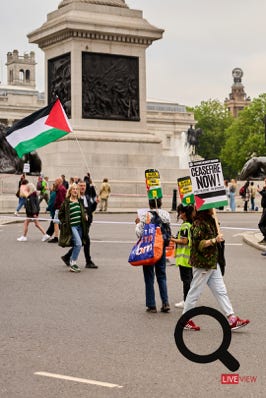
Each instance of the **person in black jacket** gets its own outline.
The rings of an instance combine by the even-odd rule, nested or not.
[[[91,225],[93,221],[93,213],[96,209],[97,205],[97,197],[96,193],[92,196],[86,193],[86,182],[81,180],[78,184],[80,189],[80,198],[82,199],[87,216],[87,233],[85,238],[84,251],[86,262],[85,268],[93,268],[95,269],[99,267],[92,261],[90,251],[90,241],[89,230]],[[70,264],[70,260],[73,249],[72,247],[65,255],[61,257],[61,258],[68,267]]]
[[[261,196],[261,200],[262,214],[261,218],[259,222],[258,226],[263,236],[263,239],[258,243],[265,245],[266,245],[266,178],[264,181],[265,184],[263,188],[261,190],[258,186],[258,191]]]

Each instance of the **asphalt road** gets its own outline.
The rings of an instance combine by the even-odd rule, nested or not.
[[[238,315],[251,320],[250,325],[232,334],[232,340],[228,351],[240,362],[238,385],[226,385],[221,383],[222,374],[232,374],[220,360],[205,364],[194,363],[182,356],[175,345],[174,331],[182,310],[174,309],[174,302],[182,300],[182,290],[178,269],[174,266],[167,266],[168,284],[171,313],[146,314],[145,309],[144,284],[141,268],[134,268],[127,263],[129,251],[136,240],[133,223],[135,214],[97,214],[91,232],[93,260],[100,268],[83,270],[80,274],[70,273],[59,257],[66,251],[55,244],[42,243],[40,232],[30,224],[28,242],[17,242],[16,238],[22,234],[22,224],[0,225],[0,257],[1,265],[0,288],[0,356],[0,398],[122,398],[223,397],[264,397],[266,385],[265,367],[266,341],[265,297],[266,259],[255,249],[243,243],[241,235],[245,228],[257,229],[258,213],[238,214],[224,213],[219,215],[226,242],[226,254],[227,262],[225,280],[233,306]],[[197,323],[202,327],[200,332],[184,332],[184,341],[190,349],[202,355],[209,354],[220,346],[223,336],[221,328],[213,318],[203,315],[197,317]],[[205,290],[198,304],[219,309],[209,291]],[[160,307],[158,290],[156,285],[157,306]],[[83,252],[78,263],[84,265]]]

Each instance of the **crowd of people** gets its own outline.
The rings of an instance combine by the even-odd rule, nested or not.
[[[239,195],[243,203],[243,211],[256,211],[258,210],[258,206],[256,206],[256,204],[255,200],[259,191],[257,187],[255,187],[254,182],[255,181],[246,181],[244,185],[240,189],[238,193],[238,188],[237,183],[235,179],[231,179],[231,181],[230,182],[226,180],[225,181],[225,185],[226,193],[228,198],[229,206],[229,210],[233,211],[233,212],[237,210],[236,197]]]
[[[185,206],[181,203],[177,208],[177,218],[181,218],[182,222],[181,226],[176,236],[172,236],[171,239],[176,245],[176,265],[179,267],[181,280],[183,284],[183,300],[175,304],[175,307],[183,309],[183,314],[193,308],[196,304],[206,285],[208,285],[222,310],[228,320],[231,330],[236,330],[249,324],[249,320],[245,319],[240,319],[235,313],[228,295],[226,287],[223,278],[224,269],[223,236],[220,231],[218,223],[214,209],[196,211],[194,205]],[[153,265],[143,266],[143,271],[145,287],[146,305],[146,311],[150,313],[157,313],[154,285],[156,275],[162,305],[161,312],[168,313],[170,310],[168,299],[166,269],[165,247],[164,246],[162,257]],[[151,220],[154,209],[158,214],[162,223],[166,223],[170,225],[170,220],[169,213],[161,208],[161,199],[153,199],[149,201],[149,210],[136,219],[136,233],[137,237],[141,237],[149,212]],[[191,318],[184,326],[185,330],[199,331],[200,327],[195,324]]]
[[[20,242],[27,242],[28,226],[32,221],[42,234],[41,242],[56,243],[63,247],[71,248],[61,259],[68,266],[70,271],[75,272],[80,272],[80,268],[77,263],[78,257],[83,245],[86,263],[84,268],[99,268],[91,259],[89,230],[93,220],[93,215],[99,202],[100,210],[106,212],[108,208],[108,199],[111,192],[111,188],[107,178],[104,178],[98,195],[89,172],[83,179],[76,177],[71,177],[68,183],[64,175],[60,175],[49,187],[49,177],[39,176],[36,186],[27,180],[26,175],[23,173],[20,179],[17,193],[18,203],[15,213],[16,216],[24,206],[27,217],[24,222],[23,231],[23,235],[16,240]],[[46,232],[39,221],[40,205],[43,200],[46,202],[46,210],[50,215],[50,222]]]
[[[56,243],[69,250],[61,258],[71,272],[80,272],[81,269],[77,262],[83,245],[86,263],[85,268],[98,268],[92,260],[90,250],[90,239],[89,232],[98,203],[100,203],[100,211],[107,211],[108,199],[111,191],[108,179],[104,178],[98,196],[89,172],[83,179],[76,177],[70,178],[69,183],[62,174],[50,186],[48,177],[39,177],[36,186],[28,181],[25,174],[21,175],[17,195],[19,200],[15,215],[24,205],[27,217],[24,222],[23,235],[16,240],[23,242],[27,241],[28,228],[31,220],[41,233],[43,242]],[[178,204],[177,209],[177,218],[182,220],[182,224],[176,235],[171,234],[171,240],[175,245],[175,257],[183,287],[183,299],[175,304],[175,308],[181,308],[184,314],[195,306],[206,285],[208,285],[226,317],[232,330],[245,326],[250,322],[246,319],[241,319],[235,315],[223,278],[224,268],[223,244],[224,240],[219,228],[218,221],[213,209],[197,211],[193,205]],[[145,285],[146,311],[152,313],[157,313],[154,284],[156,276],[161,300],[161,312],[168,313],[170,309],[168,295],[166,271],[166,245],[164,245],[162,257],[153,266],[143,266],[143,272]],[[266,244],[266,178],[265,185],[261,188],[247,181],[243,187],[244,210],[247,210],[247,203],[251,198],[251,208],[255,209],[254,199],[257,193],[261,195],[261,206],[263,210],[259,226],[263,236],[262,244]],[[170,230],[170,216],[168,212],[162,209],[161,199],[151,199],[149,203],[149,210],[136,219],[136,236],[141,237],[148,213],[153,217],[155,212],[163,224],[167,224]],[[50,214],[51,220],[46,232],[38,220],[40,209],[40,204],[44,199],[47,205],[46,209]],[[236,181],[231,180],[230,184],[225,183],[231,209],[235,210]],[[184,329],[197,331],[201,329],[191,319],[184,325]]]

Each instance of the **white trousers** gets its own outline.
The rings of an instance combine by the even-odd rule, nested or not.
[[[187,295],[184,306],[183,314],[189,310],[195,307],[195,306],[207,283],[222,310],[227,317],[230,315],[234,314],[233,308],[228,296],[225,284],[221,272],[220,267],[217,263],[217,269],[212,269],[208,270],[200,268],[193,268],[193,278],[190,287],[190,289]]]

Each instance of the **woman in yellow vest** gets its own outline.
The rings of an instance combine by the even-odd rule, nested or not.
[[[177,234],[176,238],[171,238],[172,241],[176,243],[176,250],[175,252],[176,264],[179,268],[180,273],[180,277],[183,284],[183,301],[176,303],[174,307],[180,308],[184,308],[184,302],[188,293],[193,276],[192,272],[192,268],[189,263],[191,244],[191,234],[190,229],[196,212],[193,205],[184,206],[183,204],[179,204],[177,208],[177,218],[181,218],[183,222]]]

